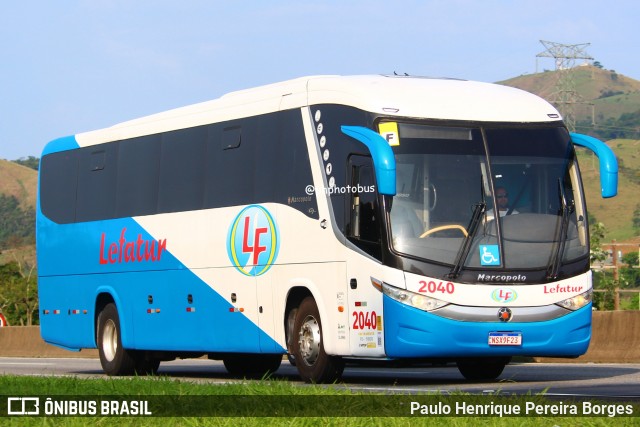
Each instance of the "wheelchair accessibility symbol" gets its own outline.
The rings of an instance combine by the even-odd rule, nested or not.
[[[480,258],[482,266],[500,266],[500,260],[499,245],[480,245]]]

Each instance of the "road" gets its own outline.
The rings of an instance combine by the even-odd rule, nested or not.
[[[531,394],[544,393],[550,396],[562,396],[596,397],[614,401],[640,401],[640,364],[590,364],[517,363],[508,365],[497,382],[470,383],[465,380],[454,366],[414,366],[399,368],[347,364],[341,383],[331,387],[342,387],[358,391],[372,391],[384,393],[414,393],[459,391],[476,393]],[[73,376],[81,378],[104,378],[98,359],[57,358],[0,358],[0,374],[60,376]],[[227,373],[221,362],[202,359],[189,359],[162,363],[158,373],[172,378],[203,383],[225,383],[239,381]],[[281,367],[273,376],[305,386],[298,380],[296,368],[284,361]]]

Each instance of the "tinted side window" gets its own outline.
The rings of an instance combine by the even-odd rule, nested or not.
[[[116,217],[123,217],[156,214],[158,205],[158,177],[160,161],[160,135],[152,135],[134,139],[121,141],[118,156],[117,198]]]
[[[41,169],[41,207],[46,216],[59,223],[66,223],[157,214],[163,213],[271,202],[287,204],[313,218],[318,218],[316,198],[305,193],[305,187],[313,182],[300,110],[270,114],[107,143],[48,155],[43,158]]]
[[[277,189],[277,175],[285,174],[295,166],[284,163],[283,159],[280,157],[278,147],[280,143],[279,130],[277,123],[278,116],[274,114],[272,115],[257,117],[251,120],[248,135],[254,151],[254,162],[252,166],[254,179],[254,183],[253,190],[256,203],[268,201],[271,202],[275,201],[274,196]]]
[[[117,144],[101,144],[80,150],[80,154],[77,196],[76,222],[88,221],[114,217],[115,213],[116,188],[115,186],[117,170]]]
[[[357,155],[349,156],[350,191],[349,204],[346,210],[351,214],[347,220],[347,235],[350,240],[366,252],[381,260],[381,218],[377,194],[373,163],[370,157]]]
[[[208,132],[209,137],[208,144],[206,168],[206,175],[205,207],[210,208],[239,205],[253,203],[253,193],[254,173],[253,166],[255,154],[254,143],[247,133],[250,127],[246,123],[237,121],[211,125]]]
[[[79,150],[69,150],[50,154],[43,157],[41,161],[40,172],[39,192],[40,196],[40,204],[43,214],[52,220],[58,223],[70,223],[75,221],[77,182]]]
[[[158,204],[158,212],[172,212],[201,209],[203,205],[207,132],[206,127],[197,127],[165,133],[162,137],[162,144],[160,168]]]
[[[342,133],[341,125],[360,126],[372,128],[374,116],[370,113],[350,107],[335,105],[317,105],[312,108],[313,118],[321,113],[322,132],[317,136],[319,143],[318,147],[322,160],[321,166],[327,181],[334,177],[336,187],[344,188],[349,184],[348,157],[352,154],[368,155],[369,151],[365,145]],[[330,197],[335,219],[338,227],[342,232],[346,234],[346,226],[345,219],[350,217],[350,212],[346,209],[349,205],[349,192],[334,192]],[[324,153],[329,154],[324,162]],[[331,163],[331,171],[327,173],[329,165]],[[316,123],[316,134],[318,125]]]
[[[318,219],[319,215],[317,205],[317,194],[307,194],[307,186],[312,185],[313,180],[300,109],[280,112],[279,125],[280,123],[279,136],[273,143],[277,150],[274,156],[276,160],[273,167],[277,202],[288,205],[304,213],[311,218]]]

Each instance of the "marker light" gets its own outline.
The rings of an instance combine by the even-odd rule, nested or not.
[[[425,311],[432,311],[450,304],[444,301],[423,295],[394,287],[383,282],[382,285],[382,290],[384,294],[397,301],[415,308]]]
[[[591,288],[589,290],[583,293],[556,303],[558,305],[567,309],[575,311],[583,307],[588,304],[592,301],[592,296],[593,292]]]

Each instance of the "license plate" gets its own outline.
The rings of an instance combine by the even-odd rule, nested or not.
[[[488,343],[491,346],[522,346],[522,333],[518,332],[489,332]]]

